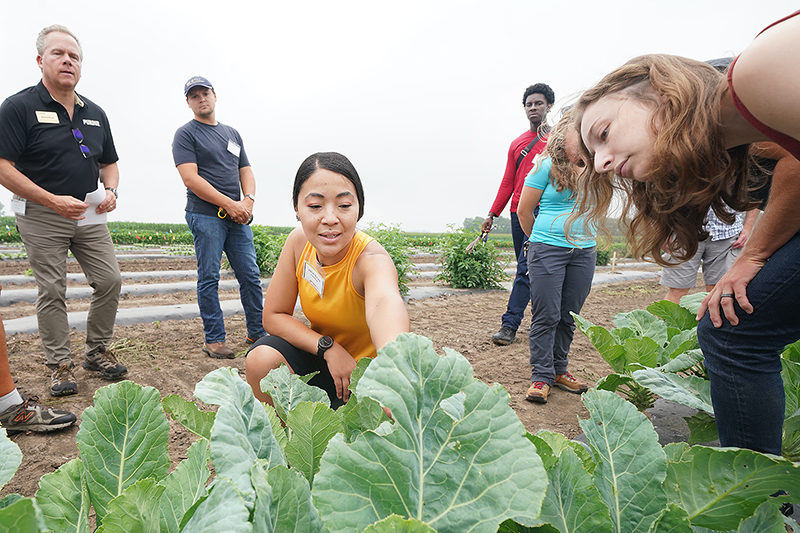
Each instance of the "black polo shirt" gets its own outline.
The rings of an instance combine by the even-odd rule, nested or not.
[[[17,169],[37,185],[56,195],[70,195],[83,201],[86,194],[96,189],[100,165],[115,163],[118,159],[106,114],[98,105],[79,95],[74,109],[72,122],[64,106],[52,98],[41,81],[37,86],[27,88],[8,98],[0,106],[0,157],[14,162]],[[78,142],[72,129],[78,129],[83,138],[82,144]],[[89,154],[85,157],[80,144],[89,148]]]

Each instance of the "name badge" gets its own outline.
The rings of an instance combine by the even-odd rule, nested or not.
[[[24,216],[26,209],[26,200],[20,197],[13,195],[11,202],[11,208],[12,212],[18,215]]]
[[[304,262],[303,277],[304,280],[308,281],[317,292],[321,299],[323,296],[325,279],[313,265],[306,261]]]
[[[56,112],[48,111],[36,111],[36,116],[39,123],[59,124],[59,120],[58,116]]]
[[[238,158],[240,155],[241,147],[236,143],[230,140],[229,139],[227,150]]]

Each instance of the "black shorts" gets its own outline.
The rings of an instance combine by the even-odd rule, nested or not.
[[[299,349],[280,337],[272,335],[266,335],[253,344],[248,352],[259,346],[268,346],[275,349],[281,354],[295,374],[303,376],[315,372],[319,372],[307,383],[325,391],[328,395],[333,409],[337,409],[345,403],[336,396],[336,389],[326,361],[314,354]]]

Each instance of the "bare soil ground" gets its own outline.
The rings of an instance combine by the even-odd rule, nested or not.
[[[505,310],[508,295],[507,291],[486,291],[460,295],[411,300],[407,304],[412,332],[431,338],[438,353],[446,346],[458,351],[471,362],[476,377],[488,383],[501,383],[510,394],[510,404],[528,431],[553,430],[572,438],[580,433],[579,419],[589,417],[578,396],[555,389],[546,405],[528,403],[524,398],[530,376],[526,333],[530,316],[526,316],[516,342],[506,347],[495,346],[490,338],[500,325],[500,318]],[[234,360],[214,360],[202,353],[202,325],[200,319],[157,322],[116,327],[114,337],[116,352],[129,370],[127,378],[140,384],[157,388],[163,396],[174,394],[192,400],[195,384],[211,371],[221,366],[233,366],[244,376],[245,329],[244,316],[236,315],[225,319],[229,345],[238,353]],[[84,333],[73,330],[71,336],[79,393],[59,400],[49,396],[49,372],[45,366],[39,337],[35,334],[10,335],[7,340],[12,374],[20,390],[47,403],[80,415],[92,402],[94,391],[109,383],[81,369]],[[19,434],[11,437],[22,449],[24,460],[16,475],[0,493],[0,497],[10,493],[33,496],[38,488],[39,478],[78,456],[76,438],[79,426],[49,434]],[[645,307],[665,294],[657,279],[625,282],[594,287],[581,314],[596,324],[609,327],[614,314]],[[582,334],[577,331],[570,355],[570,370],[579,378],[592,384],[611,370]],[[122,261],[121,270],[186,270],[194,268],[194,260],[175,259]],[[169,450],[174,468],[196,437],[172,421]],[[164,305],[194,301],[194,292],[153,297],[123,299],[120,306]],[[24,273],[28,266],[24,261],[0,261],[0,275]],[[29,303],[2,310],[3,318],[32,315],[35,311]],[[88,300],[70,302],[70,311],[87,309]],[[221,298],[238,298],[237,291],[227,291]],[[432,285],[430,280],[418,280],[410,285]]]

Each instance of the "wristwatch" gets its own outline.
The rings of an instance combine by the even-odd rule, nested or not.
[[[317,352],[318,357],[324,357],[325,352],[333,346],[333,339],[329,336],[326,335],[321,337],[318,341]]]
[[[117,200],[118,198],[118,193],[116,189],[112,187],[105,187],[105,190],[108,190],[112,192]]]
[[[247,194],[243,196],[246,198],[250,198],[254,203],[255,201],[255,196],[251,194]]]

